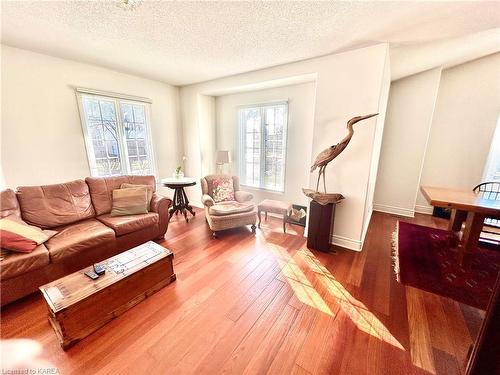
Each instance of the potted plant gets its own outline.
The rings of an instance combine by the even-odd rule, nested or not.
[[[179,179],[184,177],[184,172],[183,174],[182,167],[179,165],[178,165],[175,170],[173,174],[174,179],[175,178],[177,178]]]

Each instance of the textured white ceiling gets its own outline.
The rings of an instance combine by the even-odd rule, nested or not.
[[[2,43],[61,57],[99,65],[179,85],[193,83],[295,61],[360,46],[383,42],[410,44],[463,35],[500,26],[500,3],[496,2],[176,2],[144,1],[134,12],[121,9],[114,1],[2,1]]]

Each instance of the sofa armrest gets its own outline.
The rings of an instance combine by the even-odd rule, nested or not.
[[[235,192],[235,200],[241,203],[248,201],[251,201],[253,198],[253,194],[251,194],[251,193],[239,190]]]
[[[215,203],[212,197],[207,194],[204,194],[202,197],[202,202],[204,206],[209,207],[213,206]]]
[[[169,219],[169,208],[172,204],[172,200],[166,197],[160,195],[154,192],[151,200],[150,207],[151,212],[159,213],[159,236],[162,237],[166,232],[168,227]]]

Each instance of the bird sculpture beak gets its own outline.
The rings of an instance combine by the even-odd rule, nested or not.
[[[351,126],[360,121],[373,117],[378,115],[380,113],[375,113],[371,114],[362,116],[357,116],[348,121],[347,126],[351,125]]]

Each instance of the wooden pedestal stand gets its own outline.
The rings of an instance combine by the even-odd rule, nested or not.
[[[310,213],[307,242],[307,246],[308,248],[325,252],[336,252],[331,249],[330,240],[333,229],[335,208],[336,204],[332,203],[322,205],[313,200],[310,204]]]

